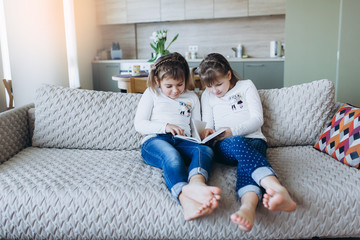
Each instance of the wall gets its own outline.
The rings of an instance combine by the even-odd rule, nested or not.
[[[101,34],[101,39],[102,43],[100,49],[108,50],[112,47],[112,42],[119,42],[121,48],[123,52],[123,59],[132,59],[136,58],[137,49],[136,40],[136,24],[123,24],[121,25],[109,25],[100,27]]]
[[[269,44],[271,40],[277,40],[284,41],[285,15],[279,15],[275,16],[234,18],[228,19],[199,20],[185,21],[161,22],[137,24],[102,26],[103,46],[101,47],[109,49],[112,42],[119,42],[124,53],[123,58],[150,58],[152,50],[150,46],[150,37],[153,31],[164,29],[168,29],[168,38],[167,43],[169,43],[178,32],[180,37],[171,45],[170,50],[183,54],[188,51],[188,45],[197,45],[199,48],[198,54],[200,58],[211,52],[219,52],[226,56],[233,56],[233,51],[230,49],[237,46],[241,42],[244,46],[244,53],[254,57],[269,57]]]
[[[74,0],[75,16],[76,35],[77,41],[77,50],[80,84],[81,88],[86,89],[93,89],[92,78],[92,69],[91,62],[97,53],[97,49],[101,48],[101,36],[99,33],[100,30],[96,23],[96,17],[95,0]]]
[[[359,46],[360,40],[360,31],[354,30],[354,26],[358,27],[360,23],[360,15],[358,14],[360,7],[360,1],[356,0],[343,0],[342,5],[340,37],[339,54],[338,81],[337,87],[338,101],[353,104],[360,107],[360,50]]]
[[[2,112],[6,110],[6,105],[5,90],[4,85],[2,81],[3,77],[4,79],[3,68],[2,62],[1,47],[0,49],[0,82],[0,112]]]
[[[6,22],[8,37],[8,43],[12,78],[13,82],[14,100],[17,107],[33,102],[35,98],[35,90],[44,83],[64,86],[68,86],[68,77],[66,51],[64,20],[64,16],[62,4],[62,0],[33,0],[29,1],[19,0],[4,0],[4,5]]]
[[[304,0],[300,1],[292,0],[288,0],[286,4],[286,21],[285,26],[286,56],[284,76],[284,82],[285,86],[289,86],[305,82],[308,82],[319,79],[327,78],[335,83],[336,79],[336,66],[338,38],[339,0]]]
[[[335,84],[336,90],[336,100],[349,103],[360,106],[360,100],[359,96],[360,88],[360,50],[359,46],[360,38],[360,32],[353,29],[360,24],[360,17],[357,13],[360,8],[360,1],[356,0],[305,0],[301,1],[293,0],[287,0],[285,35],[286,43],[286,56],[284,78],[285,87],[293,85],[325,78],[329,79]]]

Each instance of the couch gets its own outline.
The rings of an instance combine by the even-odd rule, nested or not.
[[[210,215],[189,222],[184,221],[182,211],[167,189],[161,171],[144,163],[139,150],[141,136],[134,130],[133,121],[140,94],[103,92],[44,85],[37,90],[35,103],[14,109],[0,114],[0,239],[294,239],[360,237],[360,171],[345,165],[312,147],[341,103],[334,103],[334,85],[326,79],[280,89],[259,90],[264,112],[264,123],[262,130],[267,139],[269,147],[267,151],[268,159],[280,180],[297,203],[297,210],[291,213],[270,211],[259,204],[254,228],[246,234],[230,221],[230,215],[240,207],[235,192],[236,168],[215,162],[208,184],[222,188],[222,198],[217,209]]]

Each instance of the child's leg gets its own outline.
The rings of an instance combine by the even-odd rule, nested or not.
[[[190,179],[189,184],[183,187],[182,191],[179,196],[179,200],[183,208],[184,212],[184,217],[187,221],[195,219],[202,216],[207,215],[213,212],[218,206],[218,202],[216,201],[220,199],[220,192],[221,192],[219,188],[207,186],[205,183],[205,180],[200,180],[205,178],[201,174],[194,176]],[[203,197],[209,195],[210,195],[209,200],[203,203],[197,200],[199,197]],[[200,192],[195,192],[197,188]],[[216,194],[212,192],[218,193]]]
[[[242,231],[247,232],[251,230],[253,226],[255,219],[255,213],[257,205],[262,196],[263,191],[255,182],[252,177],[246,174],[239,163],[237,170],[237,180],[236,189],[238,196],[241,201],[241,205],[238,211],[231,215],[231,219],[234,223],[238,224],[238,226]]]
[[[217,187],[206,186],[206,182],[208,181],[208,176],[211,169],[214,154],[211,148],[207,146],[194,143],[187,141],[181,141],[176,147],[184,158],[189,162],[188,174],[188,178],[189,184],[183,188],[183,192],[186,192],[189,196],[195,200],[204,204],[208,203],[213,197],[220,198],[219,193],[220,195],[221,190]]]
[[[263,205],[270,210],[277,211],[282,211],[291,212],[296,209],[296,203],[292,199],[289,194],[286,188],[282,186],[275,175],[264,176],[260,181],[259,179],[259,184],[266,190],[266,194],[264,194],[263,199]],[[266,158],[266,147],[261,140],[257,139],[248,139],[250,145]]]
[[[296,203],[292,199],[289,194],[286,188],[281,185],[275,174],[276,173],[268,175],[266,167],[272,170],[269,164],[266,159],[266,150],[267,148],[263,141],[259,139],[246,139],[249,146],[253,148],[261,154],[264,158],[258,157],[260,163],[262,167],[257,168],[252,174],[253,177],[257,182],[260,185],[265,189],[266,193],[263,198],[263,205],[270,210],[291,212],[296,209]]]
[[[259,199],[258,195],[254,192],[246,192],[241,198],[241,205],[238,211],[232,214],[231,216],[231,220],[238,225],[238,226],[241,230],[245,232],[249,232],[252,228],[255,220],[256,210],[256,209]]]
[[[151,138],[141,145],[141,150],[142,156],[145,162],[150,165],[159,168],[163,170],[164,178],[167,186],[174,198],[177,200],[183,186],[187,185],[187,168],[180,154],[173,145],[171,136],[167,135],[162,135],[155,137]]]
[[[218,205],[217,199],[219,201],[221,192],[220,188],[206,185],[208,179],[208,175],[210,171],[213,158],[213,152],[211,148],[207,146],[193,143],[186,141],[181,141],[176,147],[185,159],[187,159],[190,163],[188,180],[189,178],[189,184],[183,187],[180,197],[184,197],[186,199],[190,199],[203,205],[198,209],[196,216],[197,217],[207,214],[210,214]],[[181,203],[181,198],[179,198]]]
[[[295,210],[297,206],[296,204],[290,196],[286,188],[282,186],[278,180],[275,176],[268,176],[260,180],[260,182],[261,186],[265,188],[266,192],[266,194],[264,194],[263,201],[263,205],[270,210],[277,211],[282,211],[291,212]]]
[[[228,158],[232,161],[238,161],[238,176],[240,171],[244,171],[246,175],[251,176],[255,181],[258,186],[264,187],[267,193],[264,199],[264,206],[272,210],[292,211],[296,209],[296,205],[293,201],[284,187],[280,185],[275,173],[272,169],[266,158],[266,148],[267,150],[266,142],[260,139],[251,139],[240,136],[233,136],[223,140],[215,146],[215,153],[221,153],[221,159]],[[271,199],[275,201],[268,201]]]
[[[241,201],[241,205],[238,211],[237,211],[230,216],[231,220],[238,225],[241,230],[247,232],[251,230],[253,226],[255,219],[255,211],[258,203],[261,198],[262,194],[262,190],[259,186],[245,170],[244,172],[243,162],[238,160],[237,157],[239,154],[238,146],[231,144],[235,141],[224,141],[216,143],[214,150],[216,155],[216,159],[223,163],[230,165],[237,165],[237,174],[236,191],[238,196]],[[242,138],[241,136],[238,137]]]

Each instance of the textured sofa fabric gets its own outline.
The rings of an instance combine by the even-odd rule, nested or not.
[[[321,80],[281,89],[260,90],[259,93],[262,102],[264,115],[264,122],[262,130],[270,147],[281,146],[308,145],[314,144],[318,138],[322,129],[332,115],[331,114],[334,103],[334,86],[329,80]]]
[[[214,165],[209,184],[222,187],[222,198],[218,208],[210,215],[191,222],[184,221],[181,208],[173,199],[167,189],[160,169],[149,166],[142,161],[139,149],[129,145],[127,149],[118,150],[92,149],[87,144],[86,149],[69,147],[46,147],[30,146],[30,132],[23,130],[24,126],[31,127],[27,112],[30,107],[23,107],[0,115],[0,130],[1,144],[0,153],[4,160],[0,167],[0,238],[31,239],[213,239],[300,239],[316,237],[360,237],[360,191],[360,171],[340,163],[329,156],[316,150],[311,146],[316,139],[308,140],[311,144],[300,142],[298,146],[290,146],[274,147],[267,149],[268,160],[299,206],[294,213],[272,212],[259,205],[254,228],[248,233],[241,232],[230,220],[230,214],[239,207],[235,192],[235,167],[218,164]],[[282,93],[280,88],[280,93],[265,90],[260,95],[264,104]],[[3,146],[18,132],[21,139],[15,140],[20,144],[8,144],[5,152]],[[127,101],[129,115],[134,116],[130,109],[136,110],[137,101]],[[122,121],[123,128],[132,129],[132,121]],[[285,109],[288,96],[284,96],[278,105]],[[329,84],[325,80],[312,83],[322,87]],[[331,106],[323,111],[333,113],[337,106]],[[264,117],[268,115],[268,107],[264,107]],[[12,133],[2,128],[7,124]],[[49,87],[56,90],[67,91],[66,89]],[[333,99],[331,90],[327,98]],[[37,118],[35,113],[35,139]],[[321,132],[322,126],[313,130]],[[77,94],[85,93],[76,89]],[[126,114],[120,109],[120,114]],[[119,141],[119,146],[125,145]],[[274,93],[273,97],[267,93]],[[290,109],[299,112],[299,109]],[[110,94],[96,92],[105,95]]]
[[[35,128],[33,138],[33,146],[48,147],[86,149],[96,149],[119,150],[139,148],[140,139],[141,135],[136,132],[132,124],[135,114],[136,107],[141,96],[138,94],[119,94],[111,92],[102,92],[87,90],[72,89],[56,86],[45,85],[36,91],[35,111]]]

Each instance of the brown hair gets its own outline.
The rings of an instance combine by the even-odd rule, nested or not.
[[[216,82],[219,77],[222,77],[227,75],[230,70],[231,74],[230,84],[235,85],[236,82],[241,79],[232,69],[229,63],[224,56],[218,53],[210,53],[203,59],[198,68],[198,72],[200,79],[201,83],[205,86],[211,86]],[[191,74],[194,74],[195,69],[193,69]]]
[[[157,83],[155,82],[157,78],[159,82],[166,78],[172,78],[179,81],[185,80],[185,90],[189,89],[192,85],[192,80],[190,77],[190,72],[188,63],[182,55],[176,52],[161,56],[155,63],[155,67],[151,70],[147,82],[147,86],[153,88],[151,89],[156,90]]]

